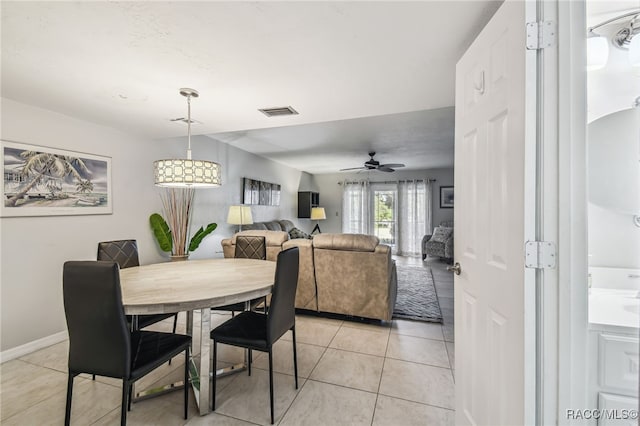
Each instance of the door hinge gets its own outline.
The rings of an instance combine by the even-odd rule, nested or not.
[[[527,50],[535,50],[547,48],[555,45],[557,36],[556,23],[552,21],[541,21],[539,22],[530,22],[526,24],[526,46]]]
[[[543,241],[527,241],[525,244],[525,267],[528,268],[540,269],[555,268],[556,264],[556,247],[553,242]]]

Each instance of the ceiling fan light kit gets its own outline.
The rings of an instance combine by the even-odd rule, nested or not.
[[[367,154],[370,156],[370,159],[364,163],[362,167],[340,169],[340,171],[363,170],[376,170],[384,172],[394,172],[396,167],[397,168],[405,167],[405,165],[400,163],[396,163],[380,164],[380,162],[374,159],[376,152],[372,151]]]

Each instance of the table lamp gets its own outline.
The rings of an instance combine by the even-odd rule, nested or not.
[[[239,225],[239,231],[242,231],[242,225],[253,224],[252,214],[249,206],[241,205],[235,205],[229,207],[228,215],[227,219],[227,223],[233,225]]]
[[[311,210],[310,219],[316,221],[325,220],[326,216],[325,209],[321,207],[313,207]],[[318,223],[317,222],[311,233],[312,235],[317,229],[318,233],[321,233],[321,231]]]

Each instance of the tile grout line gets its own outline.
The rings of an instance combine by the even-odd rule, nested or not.
[[[325,346],[323,351],[313,367],[310,371],[302,386],[297,391],[294,397],[289,405],[285,410],[282,416],[278,422],[278,425],[281,424],[290,409],[301,393],[304,388],[311,379],[310,378],[328,348],[328,346]],[[329,344],[331,343],[337,334],[342,325],[336,330],[336,332],[330,341]]]
[[[406,362],[425,366],[442,369],[451,370],[451,368],[449,367],[445,367],[427,363],[424,362],[414,361],[399,358],[389,357],[385,357],[385,359],[390,359],[392,360]],[[447,360],[448,364],[451,362]]]
[[[289,405],[284,412],[278,424],[280,424],[283,420],[287,414],[290,408],[291,408],[306,385],[311,379],[310,378],[313,372],[326,352],[327,348],[328,347],[324,347],[324,349],[322,353],[309,373],[303,384],[300,388],[296,393],[296,394]],[[329,343],[331,342],[339,330],[341,326],[336,330],[336,332]],[[296,344],[297,346],[297,341]]]
[[[387,337],[387,343],[385,349],[385,355],[383,359],[383,363],[378,383],[378,387],[376,392],[376,396],[373,411],[371,421],[371,426],[373,426],[373,423],[375,419],[376,410],[380,393],[381,384],[384,373],[384,369],[386,364],[387,356],[386,356],[388,352],[389,348],[391,332],[390,331]]]
[[[413,403],[422,405],[430,407],[433,407],[453,412],[455,413],[455,409],[445,407],[441,406],[413,400],[396,396],[389,395],[382,393],[380,395],[391,398]]]

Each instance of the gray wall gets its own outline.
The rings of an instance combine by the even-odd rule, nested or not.
[[[342,173],[315,175],[314,179],[316,188],[320,194],[320,206],[325,208],[327,219],[319,223],[323,233],[339,233],[342,229],[342,186],[337,183],[346,180],[359,180],[369,178],[371,182],[382,181],[429,178],[437,180],[433,184],[432,202],[433,210],[432,222],[434,226],[445,220],[453,220],[453,209],[439,209],[439,186],[453,186],[454,178],[453,168],[440,169],[417,170],[411,171],[397,171],[391,174],[379,172],[375,172],[355,174]],[[302,226],[306,225],[305,231],[309,233],[315,224],[308,220],[299,219]]]
[[[12,218],[0,218],[0,246],[1,328],[0,351],[4,351],[66,330],[62,300],[62,265],[65,260],[95,259],[97,241],[132,238],[138,239],[141,264],[163,261],[167,258],[158,248],[149,229],[148,218],[151,213],[161,211],[159,191],[153,184],[152,162],[157,159],[186,155],[185,139],[156,141],[136,137],[108,128],[2,98],[1,139],[112,157],[113,215],[103,215]],[[220,239],[233,233],[232,226],[225,224],[228,205],[241,203],[241,177],[247,177],[282,184],[281,206],[277,207],[252,206],[255,221],[282,218],[295,219],[297,208],[297,192],[300,185],[301,172],[207,138],[193,138],[193,156],[218,161],[223,165],[223,187],[197,191],[193,221],[194,227],[214,221],[220,226],[191,257],[222,257]]]

